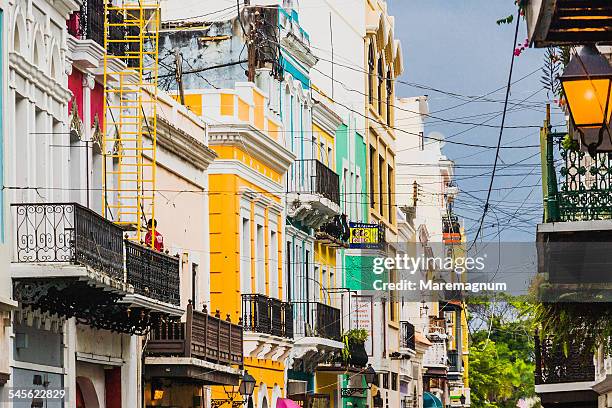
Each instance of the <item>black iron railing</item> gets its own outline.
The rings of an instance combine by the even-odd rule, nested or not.
[[[288,190],[293,193],[316,194],[320,195],[328,199],[338,205],[340,204],[339,177],[336,173],[325,165],[320,161],[316,159],[304,159],[294,161],[293,176],[288,178]]]
[[[291,303],[287,303],[261,294],[242,294],[242,306],[243,326],[245,331],[264,333],[270,334],[281,337],[293,338],[293,308]]]
[[[459,351],[455,350],[448,350],[447,354],[449,371],[454,372],[459,372],[460,368],[459,364],[460,360]]]
[[[102,217],[93,211],[76,203],[56,203],[44,204],[15,204],[11,206],[14,213],[15,247],[15,262],[22,263],[67,262],[85,265],[104,273],[116,279],[123,281],[123,243],[122,230],[116,225]]]
[[[127,283],[133,285],[135,292],[142,295],[164,302],[176,305],[180,305],[180,284],[179,259],[130,241],[125,241],[126,251],[126,261]]]
[[[535,355],[536,359],[535,378],[535,384],[539,385],[544,384],[555,384],[577,382],[587,382],[594,381],[595,377],[594,354],[577,339],[569,345],[569,351],[566,358],[562,345],[554,345],[550,340],[546,339],[541,341],[537,334],[535,337]]]
[[[294,301],[293,305],[295,317],[295,333],[301,337],[320,337],[340,341],[341,339],[341,313],[339,309],[320,302],[298,301]]]
[[[105,9],[103,0],[85,0],[81,5],[80,10],[72,14],[68,22],[68,30],[70,34],[79,39],[91,39],[101,46],[104,46],[104,13]]]
[[[411,323],[407,321],[400,321],[400,347],[406,349],[415,350],[415,326]]]

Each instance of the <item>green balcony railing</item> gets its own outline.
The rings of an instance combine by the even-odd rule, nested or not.
[[[567,142],[563,142],[564,134],[548,132],[547,141],[543,147],[543,169],[545,217],[546,222],[602,220],[612,219],[612,153],[598,153],[593,157],[574,146],[570,147]]]

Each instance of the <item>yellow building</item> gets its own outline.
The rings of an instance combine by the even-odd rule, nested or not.
[[[282,126],[278,117],[267,108],[267,96],[252,83],[237,83],[234,89],[218,90],[188,90],[185,96],[185,103],[208,123],[208,142],[219,158],[209,167],[210,275],[210,309],[219,311],[234,322],[241,320],[244,328],[244,367],[256,380],[256,387],[252,398],[254,407],[275,406],[276,399],[285,396],[285,384],[286,360],[293,346],[293,314],[291,304],[285,302],[285,289],[283,272],[284,190],[284,176],[295,157],[279,142]],[[226,390],[213,388],[212,399],[227,399]]]

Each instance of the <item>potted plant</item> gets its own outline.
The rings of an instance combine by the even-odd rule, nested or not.
[[[368,360],[368,356],[365,347],[365,342],[368,337],[368,332],[364,329],[351,329],[343,334],[342,339],[344,346],[342,353],[342,359],[345,364],[349,364],[358,367],[366,367]]]

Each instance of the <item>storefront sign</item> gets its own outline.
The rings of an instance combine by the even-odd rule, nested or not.
[[[379,225],[375,224],[358,223],[350,222],[350,240],[349,238],[350,248],[359,249],[378,249],[382,248],[382,243],[380,238]]]
[[[372,328],[372,311],[373,305],[372,300],[372,296],[363,295],[361,296],[356,296],[352,297],[351,314],[351,328],[360,329],[365,329],[368,333],[368,337],[364,344],[369,357],[373,355],[373,344],[372,337],[373,333]]]

